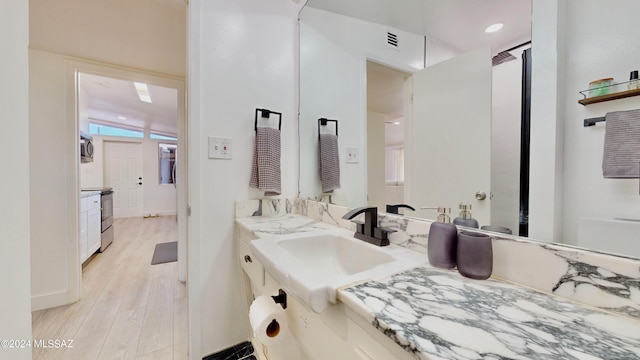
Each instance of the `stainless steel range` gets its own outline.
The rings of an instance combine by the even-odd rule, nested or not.
[[[100,252],[103,252],[113,241],[114,236],[113,215],[113,190],[109,187],[102,188],[82,188],[83,191],[101,191],[101,243]]]

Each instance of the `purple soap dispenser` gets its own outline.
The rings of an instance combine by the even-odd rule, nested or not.
[[[466,204],[460,203],[459,206],[460,212],[458,217],[453,220],[453,224],[473,228],[479,228],[479,224],[477,220],[472,217],[471,211],[471,204]]]
[[[455,225],[450,223],[450,208],[438,207],[440,208],[422,208],[425,209],[437,209],[439,213],[437,220],[431,224],[428,236],[428,259],[430,264],[436,267],[447,269],[451,269],[456,267],[457,248],[457,229]]]

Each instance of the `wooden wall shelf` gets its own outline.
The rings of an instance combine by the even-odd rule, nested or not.
[[[590,97],[586,97],[590,90],[584,90],[579,92],[586,98],[577,101],[581,104],[585,106],[591,104],[613,100],[636,96],[640,95],[640,89],[632,89],[634,90],[629,90],[614,92],[605,95]],[[620,83],[609,86],[613,89],[618,86],[627,84],[628,82]]]

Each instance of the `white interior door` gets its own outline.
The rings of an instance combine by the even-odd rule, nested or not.
[[[490,48],[473,51],[434,65],[413,74],[411,80],[413,99],[411,107],[411,119],[405,133],[407,152],[406,164],[405,201],[417,208],[427,206],[451,207],[452,219],[457,216],[459,203],[471,204],[473,217],[482,225],[490,224],[490,179],[491,99],[492,68]],[[437,214],[433,211],[421,211],[416,215],[434,220]],[[476,192],[486,192],[486,200],[477,200],[475,196]]]
[[[104,171],[105,181],[105,185],[113,188],[114,192],[113,199],[113,204],[114,218],[131,217],[143,216],[143,182],[142,175],[143,171],[142,150],[142,144],[138,143],[110,142],[104,141],[105,154],[105,167]]]

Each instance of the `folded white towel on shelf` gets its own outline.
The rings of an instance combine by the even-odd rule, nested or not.
[[[334,190],[340,188],[340,170],[339,159],[338,136],[333,134],[320,134],[319,143],[319,172],[322,185],[322,192],[326,193]]]
[[[640,175],[640,109],[625,111],[610,112],[605,115],[606,122],[602,168],[604,178],[638,178]]]
[[[251,176],[250,181],[250,187],[265,191],[265,196],[281,195],[281,167],[280,163],[281,153],[281,145],[280,130],[266,127],[259,127],[256,132]]]

